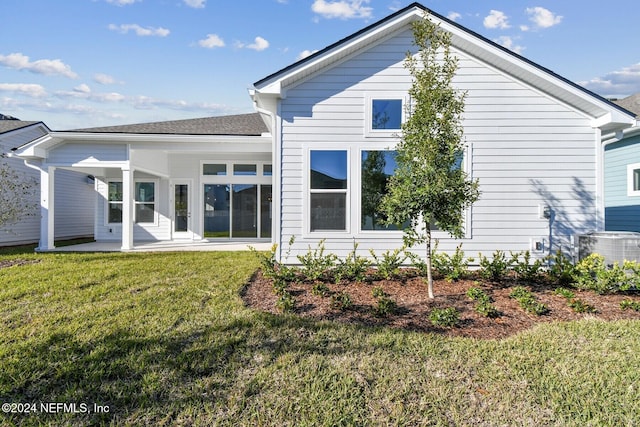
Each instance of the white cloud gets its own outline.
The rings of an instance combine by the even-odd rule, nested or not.
[[[319,51],[317,50],[304,50],[297,56],[296,60],[301,60]]]
[[[457,21],[460,17],[461,19],[461,14],[457,12],[449,12],[449,15],[448,13],[447,18],[453,21]]]
[[[12,92],[36,98],[43,97],[47,96],[46,90],[41,85],[37,84],[8,83],[0,83],[0,91]]]
[[[184,3],[188,6],[194,8],[204,8],[206,3],[206,0],[184,0]]]
[[[93,80],[97,83],[104,85],[107,85],[117,83],[114,77],[111,76],[106,74],[100,73],[98,73],[94,75]]]
[[[77,92],[84,94],[87,94],[91,92],[91,90],[89,86],[85,84],[82,84],[74,88],[74,91]]]
[[[491,10],[488,16],[485,17],[483,23],[485,28],[492,29],[506,29],[510,28],[507,15],[504,14],[504,12],[496,10]]]
[[[106,3],[114,4],[118,6],[122,6],[129,5],[142,0],[105,0],[108,2]]]
[[[363,18],[371,18],[373,9],[364,5],[369,4],[370,0],[342,0],[336,1],[314,0],[312,7],[313,12],[329,19],[336,18],[344,19]]]
[[[501,36],[496,39],[493,41],[504,47],[516,53],[521,54],[522,52],[525,48],[519,45],[516,45],[511,37],[507,36]]]
[[[254,43],[247,45],[246,44],[246,48],[251,49],[258,51],[262,51],[268,48],[269,46],[269,42],[265,39],[259,36],[254,39]]]
[[[605,97],[609,97],[622,98],[633,94],[640,93],[640,63],[638,63],[627,67],[624,67],[620,70],[610,72],[603,76],[594,78],[587,81],[577,82],[582,86]]]
[[[207,34],[206,38],[198,41],[198,44],[202,47],[206,48],[211,49],[219,47],[224,47],[225,45],[224,41],[218,35],[214,34]]]
[[[48,59],[42,59],[31,62],[28,56],[24,55],[21,53],[12,53],[8,55],[0,55],[0,65],[4,65],[6,67],[19,70],[24,70],[39,74],[50,75],[60,75],[71,78],[76,78],[79,76],[74,72],[72,71],[70,66],[64,63],[59,59],[50,60]]]
[[[133,31],[136,35],[141,36],[152,36],[165,37],[170,34],[170,30],[160,27],[155,28],[153,27],[147,27],[145,28],[137,24],[123,24],[119,25],[111,24],[107,27],[110,30],[119,32],[126,35],[129,31]]]
[[[548,28],[554,26],[558,24],[563,20],[563,16],[559,16],[548,10],[542,7],[535,7],[533,8],[527,8],[526,12],[530,17],[529,19],[535,24],[537,28]]]

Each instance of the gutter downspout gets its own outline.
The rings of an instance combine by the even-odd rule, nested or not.
[[[268,116],[271,120],[272,148],[272,163],[273,167],[272,172],[273,173],[272,182],[272,243],[277,244],[276,255],[276,260],[280,263],[282,256],[281,231],[281,220],[280,222],[281,211],[280,207],[281,203],[281,178],[280,155],[281,148],[279,142],[277,127],[277,122],[276,113],[258,106],[258,103],[254,95],[254,106],[257,112]]]

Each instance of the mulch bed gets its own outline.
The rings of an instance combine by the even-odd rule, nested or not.
[[[442,279],[434,280],[434,301],[428,298],[426,284],[421,277],[409,277],[401,279],[360,282],[326,283],[332,293],[345,292],[351,297],[353,308],[346,310],[331,307],[331,298],[312,294],[312,283],[291,283],[288,289],[295,299],[294,313],[302,317],[318,320],[328,320],[365,325],[379,325],[401,329],[483,339],[500,339],[530,328],[538,323],[545,322],[570,321],[591,318],[607,321],[622,319],[640,319],[640,312],[621,308],[619,303],[627,298],[640,303],[640,293],[631,293],[600,295],[593,292],[572,289],[576,298],[596,308],[596,313],[576,313],[569,307],[567,299],[553,292],[558,286],[550,284],[529,284],[510,279],[500,283],[489,283],[477,278],[448,282]],[[281,313],[276,306],[277,297],[274,292],[271,279],[265,278],[259,270],[241,293],[246,306],[271,313]],[[525,312],[509,294],[514,286],[526,286],[541,303],[545,304],[550,310],[548,314],[538,316]],[[493,319],[482,316],[474,310],[476,303],[465,295],[470,286],[480,288],[491,297],[493,304],[502,315]],[[447,328],[434,326],[429,319],[429,313],[435,308],[443,308],[454,307],[459,311],[461,321],[459,327]],[[374,308],[377,303],[372,294],[372,289],[380,285],[386,294],[397,303],[398,309],[396,313],[386,316],[376,315]]]

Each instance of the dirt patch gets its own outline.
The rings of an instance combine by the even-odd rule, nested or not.
[[[14,266],[18,266],[31,264],[38,263],[41,261],[39,260],[30,260],[20,259],[16,259],[14,260],[0,260],[0,269]]]
[[[347,292],[354,306],[347,310],[332,307],[331,297],[312,294],[313,283],[293,283],[287,288],[295,299],[294,313],[302,317],[368,325],[381,325],[394,328],[484,339],[497,339],[507,337],[542,322],[572,321],[587,318],[595,318],[607,321],[622,319],[640,319],[640,312],[620,308],[621,301],[630,299],[640,304],[640,295],[636,293],[601,295],[592,292],[572,289],[576,298],[594,307],[596,313],[577,313],[570,307],[566,298],[553,293],[558,286],[549,284],[528,284],[510,280],[500,283],[489,283],[475,278],[451,282],[443,280],[434,280],[434,300],[428,299],[426,285],[421,277],[409,277],[396,280],[381,280],[361,282],[326,283],[331,293]],[[258,271],[242,293],[243,300],[247,306],[270,313],[281,313],[276,306],[277,297],[274,292],[272,282]],[[539,316],[528,313],[521,308],[518,302],[509,296],[514,286],[526,286],[538,300],[549,308],[548,314]],[[496,318],[484,317],[475,311],[476,303],[465,295],[470,287],[480,288],[489,296],[501,315]],[[429,313],[435,308],[455,307],[460,314],[460,327],[448,328],[434,326],[429,319]],[[372,296],[373,287],[381,286],[384,291],[398,306],[397,313],[380,317],[375,311],[377,300]]]

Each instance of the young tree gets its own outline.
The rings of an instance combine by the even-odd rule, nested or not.
[[[450,47],[451,35],[425,17],[413,24],[414,43],[418,50],[417,54],[408,53],[404,64],[412,76],[412,85],[409,91],[411,103],[407,111],[408,118],[402,126],[402,134],[396,149],[397,168],[391,178],[380,208],[386,216],[388,223],[401,224],[408,220],[411,225],[404,229],[404,242],[409,247],[419,244],[426,244],[427,277],[429,298],[434,298],[431,260],[433,227],[447,232],[457,239],[463,236],[463,211],[479,198],[478,181],[470,179],[461,166],[461,161],[465,146],[461,121],[466,93],[461,92],[452,86],[452,81],[457,69],[457,59],[451,54]]]
[[[0,228],[14,223],[27,216],[34,215],[38,205],[36,198],[38,188],[38,184],[37,180],[11,167],[10,163],[4,159],[2,153],[0,153]]]

